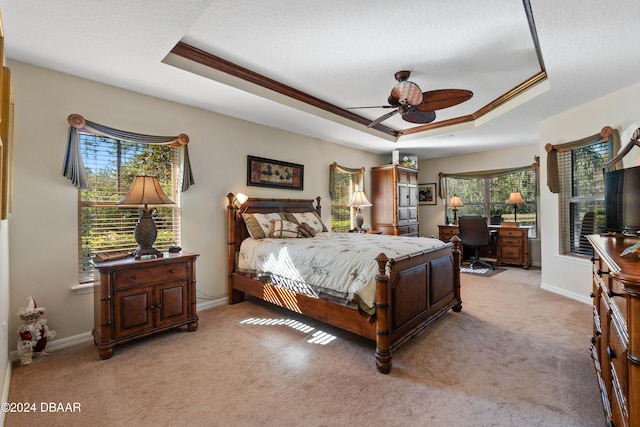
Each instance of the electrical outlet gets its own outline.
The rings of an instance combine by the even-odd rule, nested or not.
[[[2,327],[3,339],[3,344],[6,344],[8,339],[8,334],[7,325],[6,321],[3,321]]]

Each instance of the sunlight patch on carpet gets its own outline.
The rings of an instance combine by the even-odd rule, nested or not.
[[[461,273],[469,274],[478,276],[489,277],[497,274],[505,270],[505,268],[500,268],[496,267],[492,270],[488,268],[478,268],[472,269],[468,267],[461,267],[460,270]]]
[[[307,334],[313,332],[315,328],[299,321],[291,319],[281,318],[272,319],[264,318],[250,318],[240,321],[241,324],[247,324],[269,326],[274,326],[283,325]],[[319,330],[312,334],[312,337],[306,342],[314,344],[325,345],[333,341],[337,337],[331,334]]]

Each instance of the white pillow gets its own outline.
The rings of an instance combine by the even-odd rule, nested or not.
[[[296,219],[299,224],[306,223],[312,227],[316,232],[320,232],[327,231],[327,228],[325,227],[317,213],[313,212],[308,212],[298,213],[296,212],[292,214]]]

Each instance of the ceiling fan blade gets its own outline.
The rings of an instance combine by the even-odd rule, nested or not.
[[[415,105],[415,108],[419,111],[429,111],[438,110],[454,106],[467,101],[472,98],[473,92],[461,89],[439,89],[441,90],[436,90],[424,92],[422,101],[419,105]]]
[[[386,120],[395,114],[398,113],[398,110],[394,110],[382,116],[370,123],[367,127],[370,128],[374,127],[382,122]]]
[[[413,123],[422,124],[430,123],[434,121],[436,117],[435,111],[418,111],[415,107],[411,107],[406,112],[402,114],[402,119],[409,122]]]

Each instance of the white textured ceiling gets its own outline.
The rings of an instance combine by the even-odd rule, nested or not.
[[[405,0],[184,0],[180,1],[74,0],[0,0],[5,36],[5,54],[9,58],[309,136],[380,153],[398,149],[425,159],[538,142],[538,123],[545,118],[640,81],[637,70],[640,65],[640,32],[636,0],[609,2],[590,0],[529,0],[547,80],[504,105],[465,125],[424,131],[397,138],[261,88],[169,53],[180,41],[341,108],[384,105],[395,82],[393,75],[398,70],[411,70],[411,79],[424,91],[453,88],[473,90],[474,98],[457,106],[437,111],[436,122],[477,114],[490,103],[542,70],[522,0],[493,0],[487,3],[470,0],[425,1]],[[396,115],[382,124],[396,132],[417,126]],[[371,120],[389,111],[381,109],[348,110]]]

